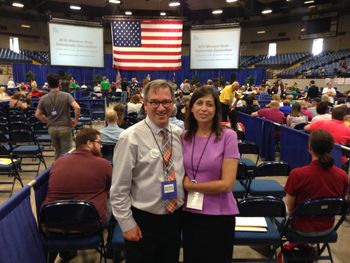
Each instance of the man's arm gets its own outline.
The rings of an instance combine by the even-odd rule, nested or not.
[[[78,103],[74,100],[71,104],[72,108],[73,106],[75,116],[74,121],[72,124],[72,125],[74,128],[77,124],[80,117],[80,107]]]
[[[35,117],[41,121],[42,122],[47,123],[48,119],[47,117],[41,109],[37,108],[35,113]]]
[[[295,207],[295,203],[296,197],[289,194],[287,194],[285,200],[286,205],[289,212],[292,211]]]
[[[137,150],[135,146],[130,144],[128,135],[123,135],[119,139],[114,151],[113,160],[113,167],[112,182],[110,194],[110,200],[114,217],[116,218],[123,232],[124,238],[130,241],[139,241],[142,237],[142,233],[132,215],[131,206],[131,199],[130,195],[132,182],[133,172],[136,162],[136,158]]]

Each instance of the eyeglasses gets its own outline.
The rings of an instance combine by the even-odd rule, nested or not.
[[[101,145],[102,145],[102,141],[100,140],[94,140],[96,141],[92,141],[97,143]]]
[[[160,105],[161,103],[163,107],[167,108],[171,106],[173,102],[172,100],[167,100],[161,101],[154,100],[150,101],[146,101],[154,108],[158,108]]]

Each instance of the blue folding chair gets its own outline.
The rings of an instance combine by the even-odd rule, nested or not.
[[[265,162],[258,165],[254,172],[253,176],[250,180],[247,191],[248,195],[255,196],[275,196],[281,198],[285,195],[284,189],[282,185],[280,185],[277,181],[270,179],[259,179],[256,177],[276,177],[274,176],[286,177],[289,175],[290,169],[288,163],[275,161],[273,162]]]
[[[42,207],[39,218],[39,227],[42,234],[45,246],[48,251],[48,263],[52,260],[50,252],[78,250],[85,249],[96,249],[100,254],[100,263],[103,257],[106,263],[105,252],[105,247],[103,235],[104,229],[99,215],[94,205],[90,202],[79,200],[63,200],[49,203]]]
[[[340,226],[346,218],[348,206],[347,201],[341,198],[319,198],[321,199],[308,200],[299,206],[288,218],[283,226],[282,231],[284,238],[283,242],[287,242],[301,244],[316,244],[316,250],[314,254],[306,255],[298,257],[294,256],[291,259],[282,245],[282,253],[284,258],[284,262],[290,262],[293,260],[309,260],[313,261],[322,260],[328,260],[334,263],[329,243],[336,243],[338,238],[337,232]],[[293,220],[301,217],[310,219],[310,221],[317,219],[328,217],[334,217],[336,221],[332,228],[317,235],[309,236],[296,231],[291,228],[291,224]],[[327,256],[322,254],[327,250]]]
[[[281,235],[275,223],[274,218],[279,218],[284,219],[286,214],[286,208],[284,203],[281,199],[270,196],[264,197],[248,197],[238,203],[240,213],[239,217],[263,217],[266,221],[267,226],[266,231],[261,232],[253,231],[235,231],[234,246],[261,246],[269,248],[267,258],[234,258],[232,262],[277,262],[277,255],[276,250],[281,244]]]

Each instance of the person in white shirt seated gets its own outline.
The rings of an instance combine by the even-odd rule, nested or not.
[[[332,118],[330,113],[329,112],[329,103],[324,101],[322,102],[320,102],[316,109],[318,115],[312,118],[311,123],[322,120],[331,120]]]
[[[125,130],[121,128],[117,125],[118,117],[117,112],[112,109],[108,109],[110,110],[107,110],[105,116],[105,120],[107,124],[107,126],[99,130],[102,144],[116,144],[119,139],[120,134]]]
[[[137,95],[135,95],[131,98],[129,103],[127,104],[128,114],[133,113],[138,113],[140,110],[142,106],[141,100],[139,95],[135,94]]]
[[[185,128],[184,121],[181,120],[176,118],[177,114],[177,108],[175,104],[174,105],[173,110],[171,115],[169,119],[169,122],[177,126],[183,131]]]

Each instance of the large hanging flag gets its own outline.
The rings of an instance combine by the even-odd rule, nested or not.
[[[182,35],[182,30],[183,24],[181,20],[137,20],[129,19],[127,20],[116,20],[111,22],[111,27],[113,43],[113,67],[122,70],[177,70],[181,69],[181,57]]]

